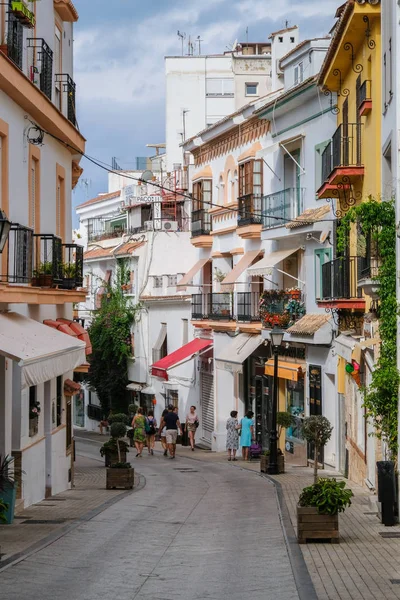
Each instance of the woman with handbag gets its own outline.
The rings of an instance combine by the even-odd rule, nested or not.
[[[195,437],[196,431],[199,425],[199,420],[196,411],[196,407],[192,405],[190,408],[189,412],[186,417],[186,430],[188,431],[188,435],[192,452],[195,448]]]
[[[230,416],[226,423],[227,435],[226,444],[226,448],[228,452],[228,461],[237,461],[236,454],[239,447],[239,432],[240,426],[237,418],[238,412],[234,410],[235,411],[231,411]]]
[[[142,457],[142,453],[145,441],[146,441],[146,431],[145,429],[146,421],[145,417],[143,413],[143,408],[139,407],[137,413],[133,419],[131,424],[134,431],[133,438],[137,453],[136,457]]]

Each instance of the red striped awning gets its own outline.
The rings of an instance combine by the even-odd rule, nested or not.
[[[213,341],[209,339],[196,338],[187,344],[158,361],[151,366],[152,371],[152,375],[162,378],[168,381],[168,371],[169,369],[189,360],[202,351],[212,347]]]

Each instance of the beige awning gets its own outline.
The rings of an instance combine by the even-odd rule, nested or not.
[[[246,252],[238,262],[229,274],[224,279],[221,284],[223,286],[231,285],[233,289],[233,284],[237,281],[240,276],[249,266],[264,250],[259,249]],[[226,287],[224,287],[224,290],[227,291]]]
[[[263,342],[261,335],[255,335],[240,333],[239,335],[235,336],[229,344],[225,346],[222,352],[218,355],[214,355],[216,364],[216,368],[233,372],[242,372],[242,365],[244,362]]]
[[[211,258],[203,258],[205,259],[200,259],[183,277],[177,284],[177,287],[182,288],[182,292],[183,291],[185,290],[187,285],[191,283],[194,277],[210,259]]]
[[[291,248],[293,249],[283,250],[279,251],[270,253],[261,260],[252,266],[248,267],[247,272],[249,276],[256,276],[271,275],[272,269],[278,264],[282,261],[298,251],[301,248]]]
[[[38,385],[73,370],[86,361],[86,344],[82,341],[36,321],[14,312],[0,313],[0,354],[18,363],[21,369],[21,384],[22,388]]]

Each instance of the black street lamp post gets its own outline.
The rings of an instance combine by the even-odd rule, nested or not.
[[[274,327],[270,335],[274,358],[274,369],[273,392],[272,419],[269,446],[269,461],[267,471],[270,475],[278,474],[278,451],[277,444],[278,440],[277,427],[278,395],[278,359],[279,347],[281,346],[283,338],[285,332],[276,327]]]

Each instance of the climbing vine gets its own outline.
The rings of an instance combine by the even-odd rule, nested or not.
[[[379,202],[370,197],[368,201],[350,209],[341,220],[337,230],[337,248],[339,253],[345,252],[352,224],[360,223],[363,236],[369,236],[373,244],[377,249],[379,262],[377,278],[379,282],[379,329],[381,341],[380,355],[372,374],[370,386],[364,390],[364,403],[368,417],[372,421],[378,438],[385,440],[393,459],[396,460],[398,448],[398,392],[400,380],[399,372],[397,368],[397,340],[396,336],[398,308],[396,297],[396,226],[394,201],[387,201]]]
[[[88,382],[96,391],[105,415],[111,410],[115,412],[127,412],[129,400],[126,390],[128,382],[128,358],[132,356],[131,328],[139,315],[140,305],[132,305],[131,298],[124,293],[130,275],[127,263],[119,259],[114,281],[101,282],[105,292],[101,297],[101,304],[95,315],[89,330],[92,347],[89,372],[87,378]]]

